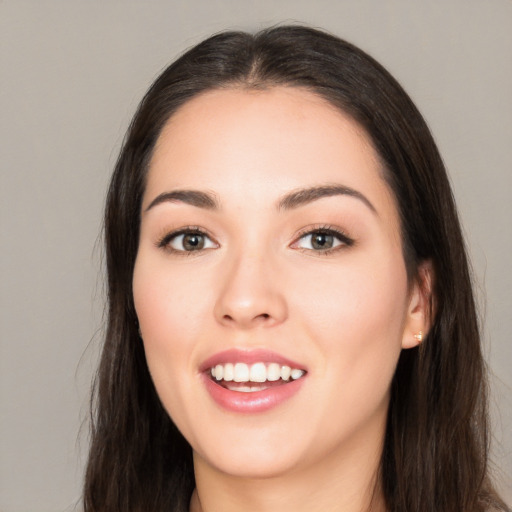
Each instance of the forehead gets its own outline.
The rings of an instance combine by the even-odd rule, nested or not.
[[[303,88],[278,86],[264,89],[232,88],[208,91],[197,96],[185,103],[170,117],[158,139],[153,156],[153,162],[170,150],[175,151],[182,145],[206,143],[210,140],[232,142],[236,142],[243,147],[245,143],[254,145],[275,142],[281,144],[282,154],[290,154],[292,150],[299,151],[305,141],[310,140],[305,149],[324,139],[326,145],[333,140],[337,145],[341,138],[350,140],[351,145],[368,152],[368,156],[377,157],[370,140],[365,131],[351,118],[323,98]]]
[[[383,177],[382,166],[367,134],[354,120],[319,96],[305,89],[294,87],[276,87],[263,90],[225,89],[206,92],[185,103],[167,122],[158,140],[151,160],[146,192],[146,201],[169,188],[197,188],[210,190],[218,194],[222,201],[241,194],[245,200],[268,198],[273,194],[277,196],[294,188],[329,183],[338,183],[355,189],[379,202],[392,200],[391,193]]]

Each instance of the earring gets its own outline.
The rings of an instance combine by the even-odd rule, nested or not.
[[[423,333],[424,332],[420,331],[416,334],[414,334],[414,338],[419,342],[417,343],[421,343],[423,339]]]

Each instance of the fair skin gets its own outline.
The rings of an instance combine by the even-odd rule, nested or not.
[[[385,510],[376,478],[383,441],[391,381],[401,349],[417,345],[416,333],[427,330],[427,299],[419,282],[408,282],[403,256],[397,209],[376,154],[363,130],[352,120],[308,90],[279,87],[258,91],[231,89],[207,92],[186,103],[168,122],[157,143],[150,166],[142,207],[140,242],[133,279],[133,293],[149,369],[162,403],[192,447],[197,486],[190,505],[193,512],[240,511],[276,512],[281,510],[359,512],[367,509],[374,488],[373,511]],[[262,408],[238,409],[237,397],[251,394],[223,388],[229,407],[213,398],[221,383],[212,378],[204,363],[233,348],[235,354],[250,354],[259,348],[292,361],[303,372],[296,382],[278,380],[281,389],[295,389],[282,400]],[[316,192],[296,195],[300,189]]]

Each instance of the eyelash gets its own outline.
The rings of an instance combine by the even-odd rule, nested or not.
[[[334,247],[324,250],[316,250],[297,247],[299,251],[314,253],[315,256],[327,256],[337,251],[345,249],[354,245],[355,240],[347,235],[346,233],[341,230],[330,225],[319,225],[315,226],[309,227],[302,229],[295,238],[295,240],[292,245],[296,245],[299,241],[305,238],[307,235],[320,234],[332,236],[340,242],[340,244]]]
[[[178,250],[171,247],[170,244],[174,239],[182,235],[198,235],[207,238],[212,241],[214,240],[204,229],[197,226],[187,226],[174,231],[167,233],[158,240],[156,244],[157,247],[168,251],[179,256],[190,256],[208,249],[204,249],[195,251]],[[213,242],[216,244],[218,242]]]
[[[324,250],[318,250],[296,247],[296,249],[305,252],[312,252],[316,255],[325,256],[354,245],[355,241],[341,230],[328,225],[320,225],[311,227],[305,228],[296,235],[295,240],[290,246],[292,247],[298,243],[307,236],[315,234],[321,234],[333,237],[342,243],[334,247]],[[157,247],[163,249],[180,256],[190,256],[208,249],[200,249],[196,251],[178,250],[171,247],[170,244],[174,239],[182,235],[198,235],[207,238],[214,243],[217,244],[211,236],[204,229],[197,226],[187,226],[174,231],[167,233],[158,240],[156,244]]]

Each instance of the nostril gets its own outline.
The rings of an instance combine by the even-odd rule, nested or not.
[[[258,315],[257,315],[252,318],[252,321],[266,321],[270,319],[271,319],[271,315],[267,313],[263,313]],[[226,313],[223,317],[224,321],[231,322],[235,322],[235,317],[231,315],[227,314]]]
[[[271,315],[267,313],[262,313],[260,314],[255,316],[252,321],[258,323],[263,323],[267,324],[272,318],[272,315]]]

